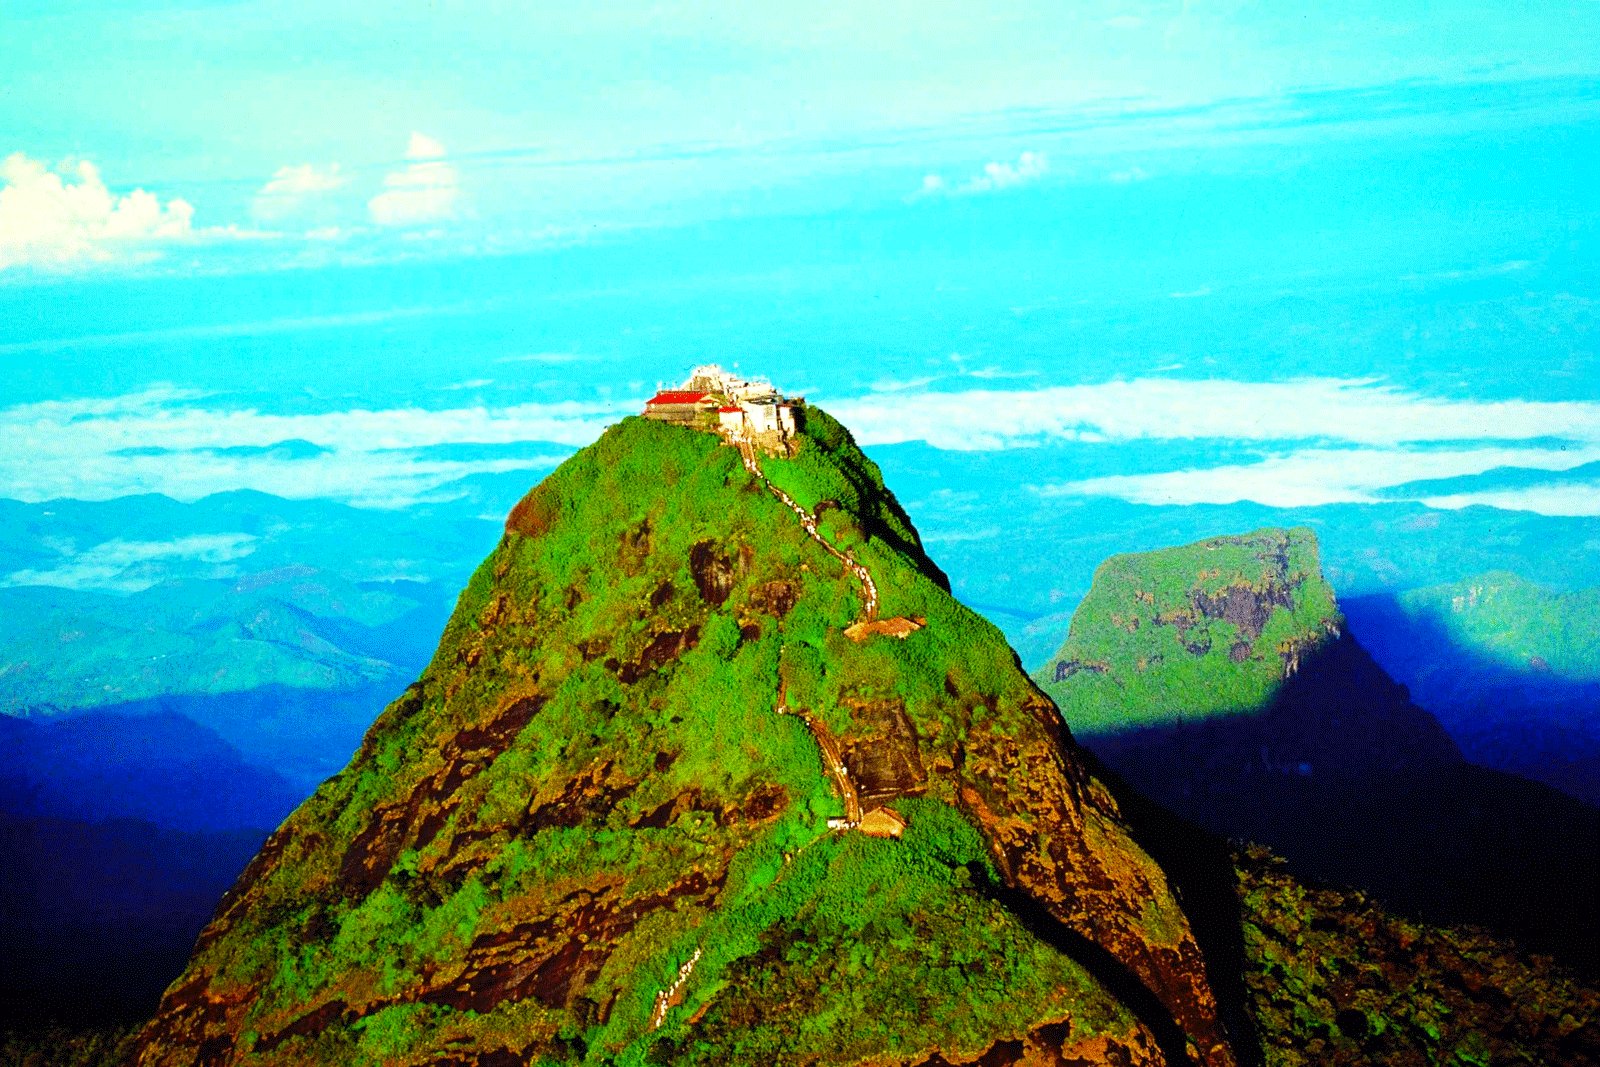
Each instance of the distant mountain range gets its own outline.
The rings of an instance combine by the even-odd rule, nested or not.
[[[290,778],[306,791],[341,766],[373,715],[427,660],[474,545],[485,537],[483,522],[458,516],[374,512],[321,501],[292,501],[239,491],[184,504],[161,497],[134,497],[102,502],[54,501],[33,506],[0,500],[0,713],[40,720],[100,709],[125,717],[158,712],[179,713],[219,733],[251,762]]]

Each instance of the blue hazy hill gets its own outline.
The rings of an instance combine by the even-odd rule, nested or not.
[[[82,822],[137,820],[176,830],[201,831],[272,829],[302,799],[300,790],[276,773],[247,763],[239,752],[215,733],[182,716],[170,714],[131,716],[93,712],[57,720],[33,721],[0,716],[0,742],[7,754],[0,772],[0,809],[17,816],[51,818]]]

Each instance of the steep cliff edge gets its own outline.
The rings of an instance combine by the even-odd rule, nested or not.
[[[825,413],[808,408],[798,454],[750,469],[713,435],[629,418],[563,465],[514,509],[502,542],[469,583],[429,668],[374,724],[353,762],[287,819],[229,894],[141,1040],[137,1063],[753,1063],[1086,1062],[1234,1064],[1201,947],[1165,873],[1134,841],[1112,795],[1087,769],[1054,709],[1022,672],[998,631],[956,602],[873,465]],[[845,635],[871,608],[917,625]]]

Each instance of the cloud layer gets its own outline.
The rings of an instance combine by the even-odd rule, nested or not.
[[[923,382],[883,383],[894,390],[824,402],[868,446],[918,441],[949,450],[1007,450],[1060,442],[1110,449],[1160,441],[1179,469],[1088,478],[1043,479],[1034,486],[1042,495],[1111,496],[1146,504],[1257,503],[1282,507],[1417,500],[1442,509],[1476,504],[1562,515],[1600,515],[1600,492],[1577,470],[1561,486],[1541,483],[1537,472],[1562,472],[1600,461],[1600,403],[1460,400],[1423,396],[1369,380],[1315,379],[1281,382],[1143,380],[1021,390],[929,391]],[[313,414],[278,414],[230,407],[223,398],[165,387],[120,397],[32,403],[0,410],[0,495],[32,502],[63,496],[92,499],[155,491],[184,500],[243,487],[295,498],[324,497],[373,506],[400,506],[437,497],[446,484],[476,474],[547,468],[638,406],[629,400],[338,411]],[[1441,482],[1505,468],[1534,472],[1521,484]],[[1226,450],[1228,462],[1204,462]]]
[[[1281,507],[1416,500],[1441,509],[1481,505],[1558,515],[1600,515],[1596,485],[1573,483],[1439,493],[1396,494],[1392,490],[1410,483],[1475,475],[1500,468],[1558,472],[1600,460],[1600,403],[1456,400],[1426,397],[1368,380],[1312,379],[1285,382],[1193,381],[1154,378],[1028,391],[898,392],[830,404],[866,445],[918,441],[950,450],[996,450],[1063,441],[1116,446],[1142,441],[1193,442],[1201,455],[1219,445],[1254,446],[1261,459],[1206,466],[1198,462],[1170,471],[1067,480],[1037,487],[1046,495],[1108,495],[1143,504],[1219,504],[1246,501]]]
[[[1600,444],[1579,451],[1535,448],[1394,449],[1305,449],[1270,457],[1252,464],[1234,464],[1150,474],[1108,476],[1041,488],[1048,495],[1106,495],[1146,504],[1223,504],[1248,501],[1287,509],[1339,503],[1389,503],[1395,496],[1379,492],[1410,481],[1477,474],[1510,464],[1527,469],[1557,471],[1600,457]],[[1430,506],[1458,507],[1473,503],[1490,503],[1491,496],[1506,503],[1519,496],[1530,503],[1537,499],[1525,489],[1493,494],[1465,494],[1419,498]],[[1586,513],[1537,507],[1519,507],[1551,514]]]
[[[152,491],[187,500],[244,487],[291,498],[324,497],[375,506],[402,506],[426,498],[447,483],[469,475],[551,467],[571,448],[590,443],[608,423],[635,409],[633,404],[563,402],[487,408],[353,410],[319,414],[269,414],[250,409],[230,409],[216,399],[189,391],[161,388],[113,398],[39,402],[0,409],[0,436],[9,446],[0,453],[0,495],[30,502],[62,497],[101,499]],[[440,458],[428,451],[449,444],[524,445],[532,441],[556,444],[539,455],[495,453],[472,459]]]
[[[59,172],[18,152],[0,162],[0,269],[28,267],[57,270],[134,255],[151,243],[188,237],[192,232],[193,207],[177,197],[163,203],[157,196],[140,188],[123,195],[114,194],[105,184],[94,164],[84,160]]]
[[[1424,397],[1368,379],[1305,379],[1283,382],[1146,378],[1133,380],[1046,388],[1031,391],[973,390],[859,398],[834,403],[832,407],[867,443],[884,444],[918,440],[946,449],[989,449],[1022,446],[1043,439],[1101,441],[1210,439],[1266,442],[1322,439],[1369,445],[1391,445],[1419,441],[1518,440],[1556,436],[1600,443],[1600,403],[1460,400]]]
[[[381,226],[408,227],[444,221],[455,216],[459,194],[459,178],[455,166],[446,161],[446,151],[440,142],[421,133],[412,132],[405,156],[409,163],[385,177],[383,190],[367,202],[371,220]]]
[[[61,563],[51,568],[22,570],[0,579],[0,586],[50,586],[72,589],[91,589],[122,593],[132,593],[151,587],[168,576],[164,564],[178,559],[215,565],[214,577],[231,575],[235,569],[226,565],[255,552],[256,536],[244,533],[220,533],[185,536],[166,541],[132,541],[119,539],[105,542],[78,553],[65,546]]]

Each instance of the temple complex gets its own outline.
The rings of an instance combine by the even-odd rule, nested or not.
[[[796,410],[805,401],[801,397],[787,398],[765,379],[745,379],[712,364],[694,368],[683,385],[674,389],[660,389],[645,405],[643,416],[659,421],[672,422],[716,433],[736,443],[746,442],[772,453],[786,452],[797,431]]]

